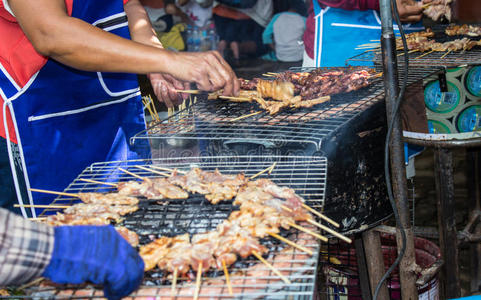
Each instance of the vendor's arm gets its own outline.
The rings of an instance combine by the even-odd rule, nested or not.
[[[238,92],[239,84],[232,69],[217,52],[195,53],[178,53],[161,49],[125,39],[97,28],[81,20],[68,15],[65,7],[64,0],[9,0],[10,7],[26,35],[37,51],[41,54],[52,58],[64,64],[81,70],[92,71],[124,72],[144,74],[161,72],[170,74],[179,80],[195,82],[201,90],[215,90],[224,88],[224,94],[233,94]]]
[[[131,34],[132,40],[144,44],[163,49],[163,47],[151,25],[148,15],[143,6],[139,0],[131,0],[124,5],[124,9],[128,18],[129,30]],[[180,94],[175,92],[176,88],[178,90],[188,89],[189,85],[187,82],[182,82],[167,74],[157,73],[151,73],[147,74],[155,94],[159,100],[165,103],[169,107],[180,104],[183,99],[187,97],[187,94]]]

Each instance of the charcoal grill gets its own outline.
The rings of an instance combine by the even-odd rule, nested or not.
[[[180,154],[209,156],[222,154],[233,155],[319,155],[327,157],[330,166],[328,178],[326,205],[321,205],[319,209],[342,225],[342,230],[352,232],[373,226],[390,216],[391,208],[386,196],[383,183],[383,149],[386,125],[383,86],[381,81],[375,81],[370,86],[353,92],[333,95],[331,101],[314,107],[292,111],[286,110],[272,116],[265,112],[237,121],[231,120],[260,110],[256,103],[235,103],[217,100],[213,101],[199,96],[196,103],[175,115],[156,124],[150,128],[135,135],[131,140],[133,144],[148,140],[154,145],[153,157],[165,157],[176,151]],[[187,140],[196,145],[189,149],[177,149],[168,145],[170,140]],[[421,68],[410,76],[410,82],[414,82],[432,73],[433,69]],[[292,71],[310,71],[297,68]]]
[[[88,192],[109,192],[111,187],[85,182],[80,179],[116,182],[136,179],[118,170],[121,167],[141,176],[150,178],[160,176],[135,167],[136,166],[154,165],[185,170],[195,167],[210,171],[217,169],[224,174],[236,174],[243,171],[249,177],[277,163],[270,176],[266,173],[259,176],[269,178],[279,185],[294,188],[298,195],[302,196],[311,207],[318,208],[324,205],[327,173],[327,159],[322,157],[252,156],[201,157],[173,158],[96,163],[87,168],[66,188],[65,192],[71,193]],[[267,259],[272,262],[279,255],[284,255],[284,267],[279,269],[287,272],[292,284],[286,285],[274,274],[254,278],[243,273],[246,269],[258,263],[255,259],[249,258],[237,261],[230,269],[231,280],[236,281],[232,288],[237,292],[234,296],[240,298],[291,299],[312,299],[314,294],[318,256],[320,246],[318,240],[311,238],[291,229],[281,234],[298,243],[302,243],[313,252],[314,256],[308,256],[298,250],[286,247],[275,240],[269,238],[262,241],[270,250]],[[194,234],[213,230],[237,208],[229,202],[222,202],[213,206],[201,196],[190,195],[189,199],[181,200],[169,200],[168,205],[148,202],[141,203],[137,212],[127,216],[121,225],[135,231],[139,234],[141,244],[149,243],[154,236],[162,235],[171,236],[186,233]],[[146,273],[142,288],[130,296],[140,299],[144,297],[170,297],[170,283],[161,272],[156,270]],[[34,287],[27,290],[30,295],[46,295],[57,298],[97,298],[102,296],[102,291],[91,287],[38,288]],[[224,276],[222,272],[213,271],[204,275],[204,287],[200,292],[199,298],[231,298],[224,282],[215,281]],[[183,288],[176,296],[192,298],[193,283],[182,280],[178,285]],[[66,196],[60,196],[54,200],[53,204],[67,204],[77,201]],[[50,213],[58,210],[46,209],[42,214]],[[211,280],[213,284],[207,288],[205,282]]]

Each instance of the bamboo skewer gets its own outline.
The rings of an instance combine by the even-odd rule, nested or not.
[[[232,122],[238,121],[252,116],[256,115],[261,113],[263,111],[259,111],[249,114],[243,115],[236,118],[229,120]]]
[[[185,171],[174,169],[163,167],[158,166],[154,165],[150,165],[150,168],[152,168],[160,170],[168,171],[173,173],[175,171],[182,174],[186,174],[187,172]]]
[[[433,50],[431,50],[427,52],[422,54],[422,55],[416,57],[413,59],[418,59],[430,54],[435,51]]]
[[[152,169],[137,165],[135,167],[139,168],[140,169],[148,171],[155,174],[161,175],[166,177],[170,177],[170,175],[165,173],[153,170]]]
[[[278,162],[274,162],[271,166],[265,169],[250,177],[250,179],[253,179],[267,172],[268,172],[269,176],[275,167],[277,163]]]
[[[313,255],[313,252],[310,250],[289,240],[275,233],[267,232],[269,235],[287,244],[304,252],[305,252],[310,255]]]
[[[171,297],[173,298],[175,294],[177,279],[178,273],[178,269],[176,266],[174,269],[172,284],[171,291]]]
[[[222,264],[225,277],[226,282],[228,289],[229,294],[232,295],[233,295],[233,292],[231,284],[230,279],[229,273],[225,263],[225,260],[222,260]]]
[[[46,217],[32,217],[27,219],[34,221],[39,220],[44,220],[48,218]]]
[[[40,189],[30,188],[30,191],[43,193],[50,194],[65,196],[78,198],[78,194],[70,193],[66,193],[62,192],[52,191]]]
[[[321,241],[328,242],[328,239],[325,237],[319,234],[315,233],[315,232],[303,227],[292,222],[289,222],[288,225],[294,228],[304,232],[317,238],[321,240]]]
[[[29,207],[38,208],[45,208],[60,209],[64,209],[70,207],[70,205],[38,205],[22,204],[15,204],[12,206],[16,207],[20,207],[31,208]]]
[[[150,101],[151,104],[156,117],[157,121],[160,121],[160,116],[159,118],[158,112],[156,108],[155,104],[150,94],[149,93],[148,99],[149,97]]]
[[[263,263],[272,271],[277,275],[287,284],[291,284],[290,280],[286,277],[276,268],[264,259],[260,254],[255,251],[252,251],[252,254],[259,260]]]
[[[452,50],[448,50],[445,54],[440,57],[440,59],[444,59],[451,51],[452,53]]]
[[[79,180],[91,183],[94,183],[99,184],[112,186],[117,187],[118,185],[114,183],[105,182],[99,181],[88,179],[80,178]]]
[[[302,204],[303,207],[319,217],[330,223],[336,227],[339,228],[340,226],[338,223],[326,216],[317,211],[309,206],[305,204]]]
[[[197,272],[196,285],[194,296],[194,300],[197,300],[199,295],[201,282],[202,270],[202,262],[199,262],[198,268]]]
[[[352,243],[352,240],[337,232],[311,219],[308,219],[307,222],[311,223],[311,224],[316,226],[325,231],[347,242],[348,243]]]
[[[247,102],[252,101],[252,99],[251,98],[243,97],[227,96],[226,96],[221,95],[217,97],[221,99],[233,100],[237,100]]]
[[[143,177],[129,171],[119,167],[118,169],[123,172],[136,178],[147,181],[149,181],[151,180],[145,177]]]
[[[203,92],[199,90],[175,90],[175,92],[180,93],[196,94],[199,94]]]

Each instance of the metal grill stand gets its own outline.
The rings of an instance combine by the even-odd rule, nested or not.
[[[409,143],[429,147],[433,147],[435,160],[435,180],[437,196],[438,224],[441,252],[445,263],[443,269],[444,283],[444,297],[449,298],[457,298],[461,295],[458,256],[458,233],[456,228],[455,209],[455,201],[453,167],[453,148],[468,148],[479,147],[481,140],[478,133],[474,132],[472,138],[460,140],[452,139],[453,140],[442,139],[442,135],[436,140],[429,140],[428,138],[433,136],[428,135],[423,139],[421,134],[418,138],[405,138]],[[462,232],[460,238],[468,242],[479,242],[479,233],[473,235],[469,232],[472,227],[470,223],[475,223],[479,213],[480,201],[479,188],[480,190],[479,174],[480,170],[475,167],[479,165],[479,162],[473,164],[472,175],[468,177],[472,179],[473,189],[479,191],[471,196],[472,206],[473,210],[470,213],[471,220]],[[480,277],[478,264],[481,256],[481,252],[478,245],[473,244],[472,249],[473,268],[471,288],[478,292]],[[472,157],[472,161],[475,162],[475,157]]]
[[[402,286],[401,293],[403,299],[417,299],[416,276],[412,269],[415,264],[414,235],[410,223],[406,176],[405,172],[403,142],[402,141],[402,128],[399,115],[395,115],[396,99],[399,93],[399,88],[396,50],[391,7],[391,0],[380,0],[380,5],[382,32],[381,41],[382,51],[386,101],[388,120],[388,125],[392,118],[395,118],[392,130],[392,138],[389,145],[390,151],[390,156],[393,192],[399,214],[400,222],[397,232],[397,239],[398,251],[403,246],[400,234],[400,230],[404,230],[406,234],[406,251],[400,263],[399,269],[401,285]]]

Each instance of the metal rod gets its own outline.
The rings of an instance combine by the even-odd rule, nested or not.
[[[451,149],[434,148],[434,169],[437,194],[438,218],[439,234],[440,246],[443,258],[445,262],[444,267],[445,291],[444,298],[457,298],[461,296],[460,282],[458,261],[457,228],[456,230],[455,210],[453,164],[453,158]]]
[[[398,251],[403,246],[401,237],[400,230],[404,230],[406,237],[406,250],[399,267],[400,273],[402,299],[418,299],[415,273],[411,271],[412,266],[415,265],[415,256],[413,235],[409,215],[409,208],[404,159],[404,145],[402,139],[402,128],[399,115],[393,116],[394,110],[396,106],[396,100],[400,91],[399,86],[397,63],[395,34],[394,34],[391,4],[391,0],[380,0],[381,26],[382,31],[381,40],[386,106],[388,125],[395,116],[395,120],[392,130],[392,136],[389,147],[390,153],[390,160],[393,192],[400,219],[400,227],[397,231],[397,243]]]

